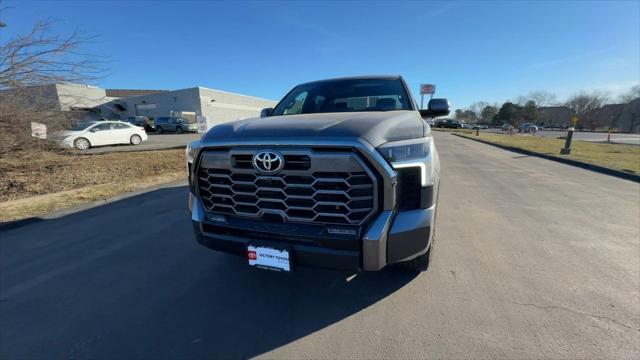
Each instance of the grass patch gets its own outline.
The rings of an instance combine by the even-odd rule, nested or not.
[[[570,155],[560,155],[560,149],[564,147],[565,140],[536,136],[518,135],[510,136],[502,134],[481,133],[478,137],[474,135],[460,134],[466,137],[473,138],[479,138],[483,140],[501,145],[513,147],[549,155],[570,159],[638,175],[640,172],[640,146],[621,144],[608,144],[598,143],[576,140],[572,141],[572,150]]]
[[[0,160],[0,221],[8,221],[41,214],[115,196],[124,193],[159,184],[186,179],[186,170],[184,150],[167,150],[115,153],[88,155],[60,152],[18,152],[1,155]]]

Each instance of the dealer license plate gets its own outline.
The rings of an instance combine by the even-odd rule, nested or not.
[[[249,245],[248,248],[247,253],[249,265],[276,271],[291,271],[290,255],[288,250],[280,249],[275,249],[267,247],[261,247]]]

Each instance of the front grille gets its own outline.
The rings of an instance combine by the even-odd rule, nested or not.
[[[251,164],[251,158],[256,150],[252,149],[209,150],[203,153],[198,172],[198,190],[204,207],[211,212],[270,221],[358,225],[362,224],[377,208],[377,179],[354,151],[325,151],[319,152],[309,149],[277,149],[283,154],[285,165],[283,170],[273,175],[268,175],[257,172]]]

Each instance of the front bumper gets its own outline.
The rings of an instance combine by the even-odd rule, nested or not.
[[[246,257],[247,245],[252,244],[256,245],[280,247],[285,246],[290,249],[294,264],[299,265],[345,270],[357,270],[374,271],[379,270],[387,265],[412,259],[427,252],[431,244],[433,226],[435,211],[435,204],[427,209],[422,209],[398,212],[389,210],[383,211],[377,215],[362,238],[360,249],[356,251],[335,249],[326,247],[298,243],[285,239],[281,241],[266,241],[262,239],[239,236],[207,230],[214,227],[209,224],[200,201],[190,192],[189,197],[189,206],[191,210],[193,227],[198,243],[212,249]]]

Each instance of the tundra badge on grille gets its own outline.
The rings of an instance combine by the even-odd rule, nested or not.
[[[254,168],[260,172],[270,174],[276,173],[283,169],[284,165],[284,159],[282,155],[277,152],[270,150],[263,150],[265,151],[260,151],[254,154],[252,161]]]

